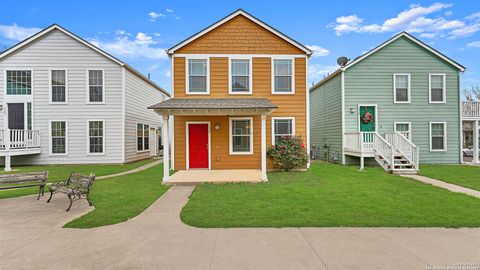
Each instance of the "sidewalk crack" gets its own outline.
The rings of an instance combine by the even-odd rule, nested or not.
[[[300,233],[309,246],[312,250],[322,263],[327,270],[329,269],[329,268],[322,258],[321,257],[319,253],[318,253],[304,234],[301,229],[302,228],[297,228]]]

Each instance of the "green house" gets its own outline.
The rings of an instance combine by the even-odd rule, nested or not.
[[[382,44],[350,62],[344,63],[334,72],[310,88],[310,140],[314,153],[319,159],[346,164],[359,164],[362,170],[365,162],[379,164],[387,171],[395,173],[417,173],[421,163],[461,163],[460,80],[460,74],[464,71],[464,67],[406,32],[402,32]]]

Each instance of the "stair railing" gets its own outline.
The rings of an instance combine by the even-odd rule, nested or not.
[[[378,153],[387,163],[387,165],[392,165],[393,167],[394,153],[393,148],[391,144],[385,139],[376,132],[374,133],[373,134],[373,147],[374,151]]]

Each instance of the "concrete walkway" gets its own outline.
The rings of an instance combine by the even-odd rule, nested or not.
[[[70,213],[63,212],[67,202],[59,197],[50,204],[45,203],[45,198],[38,201],[32,196],[0,200],[0,269],[183,269],[386,269],[424,269],[429,266],[444,267],[460,263],[480,263],[480,229],[406,228],[271,228],[203,229],[190,227],[180,221],[179,214],[194,188],[189,186],[174,186],[140,215],[124,223],[92,229],[68,229],[60,228],[65,221],[90,210],[84,201],[75,202]]]
[[[161,158],[157,160],[141,166],[131,170],[118,173],[109,175],[101,176],[94,178],[97,180],[105,179],[114,177],[126,175],[134,173],[145,170],[159,164],[163,163],[163,159]]]
[[[408,178],[411,178],[424,183],[429,184],[449,190],[453,192],[462,193],[479,198],[480,198],[480,191],[475,190],[463,187],[446,182],[420,175],[401,175]]]

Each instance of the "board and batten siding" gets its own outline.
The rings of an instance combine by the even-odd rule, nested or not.
[[[166,96],[161,92],[128,70],[125,70],[125,161],[129,162],[150,157],[150,151],[137,151],[137,123],[148,124],[152,128],[159,129],[162,125],[162,117],[147,107],[165,100]],[[152,144],[150,147],[154,147]]]
[[[311,148],[314,144],[316,147],[311,149],[317,154],[317,158],[335,162],[342,162],[342,138],[341,91],[341,75],[339,74],[310,92],[310,136]],[[325,147],[328,146],[328,152]]]
[[[0,61],[0,84],[2,91],[0,102],[4,102],[4,78],[5,70],[12,69],[33,69],[33,129],[40,131],[42,152],[37,155],[16,156],[12,158],[13,164],[71,164],[94,163],[122,163],[122,133],[123,126],[122,119],[122,67],[61,32],[56,30],[41,39],[20,50]],[[67,69],[68,75],[68,104],[49,104],[49,69]],[[68,147],[68,155],[50,155],[49,124],[50,120],[66,120],[68,131],[67,143]],[[87,69],[103,69],[105,76],[105,104],[86,104],[87,96]],[[88,144],[87,127],[87,120],[105,120],[105,155],[87,155]],[[6,107],[0,115],[0,123],[4,123]]]
[[[357,108],[358,104],[377,104],[377,113],[378,117],[377,130],[381,133],[394,131],[394,122],[411,122],[412,136],[412,142],[420,147],[420,163],[460,163],[460,137],[459,92],[459,74],[456,68],[409,40],[402,37],[354,65],[345,71],[345,132],[358,132],[358,125],[359,113]],[[411,73],[411,104],[393,104],[393,73]],[[429,141],[429,122],[447,122],[447,152],[431,152]],[[446,104],[429,104],[429,73],[446,73]],[[353,107],[354,113],[350,112]]]

